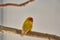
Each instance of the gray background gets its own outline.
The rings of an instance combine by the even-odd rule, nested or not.
[[[54,34],[60,36],[60,0],[36,0],[35,2],[31,3],[30,3],[24,7],[19,7],[21,8],[17,7],[19,8],[11,6],[9,6],[4,8],[4,12],[3,17],[4,21],[3,19],[3,25],[6,26],[14,28],[22,29],[22,26],[24,21],[28,16],[32,16],[34,18],[34,22],[32,31],[36,31],[45,33]],[[20,40],[21,39],[22,40],[26,39],[27,40],[39,40],[39,37],[38,39],[30,37],[23,37],[24,38],[22,39],[23,38],[19,36],[19,35],[12,34],[6,33],[5,32],[4,39],[8,40],[6,39],[13,40]],[[17,3],[18,4],[26,1],[28,0],[4,0],[3,3]],[[43,40],[43,39],[42,38],[42,40]]]
[[[0,8],[0,26],[3,22],[3,8]],[[3,2],[3,0],[0,0],[0,4],[4,3]]]
[[[3,8],[0,8],[0,25],[3,25]],[[3,33],[0,33],[0,40],[3,40]],[[0,4],[4,3],[3,2],[3,0],[0,0]]]

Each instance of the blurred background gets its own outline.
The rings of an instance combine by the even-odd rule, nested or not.
[[[8,6],[3,8],[0,8],[0,25],[1,25],[13,28],[22,29],[22,25],[24,21],[28,16],[32,16],[34,20],[34,22],[32,31],[34,31],[46,33],[52,34],[60,36],[60,0],[35,0],[35,2],[30,3],[25,6],[21,7]],[[27,37],[22,37],[19,35],[8,33],[4,33],[0,35],[0,39],[3,40],[41,40],[39,39],[43,40],[45,40],[40,38],[29,37],[25,36]],[[3,3],[3,4],[6,3],[14,3],[19,4],[27,1],[29,0],[0,0],[0,4]]]

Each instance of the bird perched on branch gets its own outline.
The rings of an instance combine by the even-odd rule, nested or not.
[[[33,18],[32,17],[28,17],[24,22],[23,25],[21,35],[25,35],[32,30],[33,22]]]

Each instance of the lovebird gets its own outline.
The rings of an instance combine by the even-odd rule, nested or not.
[[[25,35],[32,30],[33,22],[33,18],[32,17],[28,17],[28,19],[27,17],[23,24],[21,34],[24,35]]]

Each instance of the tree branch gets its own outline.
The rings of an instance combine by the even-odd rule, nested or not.
[[[30,31],[27,35],[26,33],[26,36],[36,37],[43,38],[48,38],[49,40],[52,39],[60,40],[60,36],[50,34],[38,32],[31,31],[31,33]],[[3,26],[0,25],[0,31],[4,30],[7,31],[13,32],[17,34],[21,35],[21,30],[13,28],[11,28]]]
[[[24,6],[31,2],[36,1],[34,0],[30,0],[23,3],[19,4],[12,3],[0,4],[0,8],[2,8],[8,6],[14,6],[19,7]]]

